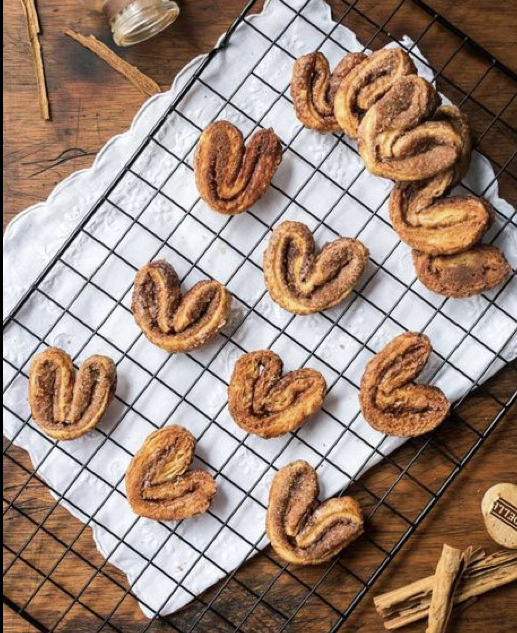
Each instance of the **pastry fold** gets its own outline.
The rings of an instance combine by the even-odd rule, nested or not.
[[[441,390],[436,387],[414,383],[427,363],[432,351],[431,343],[426,335],[409,332],[395,338],[368,363],[361,382],[360,401],[363,416],[374,429],[391,436],[402,437],[415,437],[433,430],[441,424],[449,414],[450,404]]]
[[[512,268],[501,251],[496,247],[489,245],[476,245],[468,250],[454,255],[439,255],[435,256],[413,250],[413,260],[418,278],[424,286],[430,290],[446,297],[461,298],[473,296],[495,287],[502,283],[512,272]]]
[[[318,503],[319,487],[316,471],[305,461],[297,461],[279,470],[275,477],[271,488],[267,518],[267,534],[276,553],[285,561],[298,565],[317,565],[330,561],[362,534],[364,529],[364,521],[361,509],[357,501],[351,497],[333,498],[321,504]]]
[[[46,434],[56,440],[72,440],[78,438],[92,430],[99,424],[115,394],[117,379],[116,365],[109,357],[96,355],[87,359],[76,374],[71,357],[65,351],[51,347],[36,356],[32,362],[29,375],[29,402],[33,418]]]
[[[282,159],[282,150],[280,141],[272,129],[260,130],[253,135],[246,147],[241,131],[229,122],[217,121],[206,128],[201,136],[195,156],[195,176],[199,192],[204,201],[215,211],[224,215],[236,215],[248,210],[265,194]]]
[[[478,242],[486,231],[491,221],[492,213],[490,204],[484,199],[471,196],[459,196],[445,197],[455,185],[459,183],[468,169],[472,145],[469,125],[465,116],[454,106],[439,107],[432,120],[442,122],[454,129],[459,139],[460,155],[458,160],[452,167],[441,172],[430,179],[407,183],[396,183],[390,196],[390,216],[394,228],[402,240],[414,249],[433,255],[447,255],[464,251]]]
[[[321,312],[337,305],[343,301],[352,290],[365,270],[368,260],[368,251],[359,240],[348,238],[340,238],[328,244],[317,255],[314,239],[308,227],[299,222],[284,222],[275,229],[264,256],[264,270],[265,282],[272,299],[284,309],[294,314],[305,315]]]
[[[231,295],[223,285],[215,281],[201,281],[182,297],[179,279],[173,267],[164,260],[158,260],[143,267],[137,274],[134,285],[132,308],[135,320],[149,341],[170,353],[188,352],[196,349],[213,339],[227,323],[231,302]]]
[[[467,117],[455,106],[441,106],[441,98],[433,85],[417,75],[417,70],[409,54],[400,48],[385,48],[368,56],[356,53],[346,55],[332,74],[325,56],[318,52],[303,56],[294,65],[292,92],[296,114],[305,126],[323,132],[342,130],[350,137],[358,140],[358,149],[369,173],[395,181],[390,198],[390,215],[393,226],[401,240],[417,251],[412,259],[418,263],[417,275],[428,288],[447,297],[469,296],[494,286],[507,275],[507,262],[499,251],[486,251],[476,247],[489,227],[494,212],[488,200],[472,196],[449,196],[452,190],[466,174],[470,163],[472,148],[470,128]],[[306,297],[299,308],[300,285],[297,280],[286,285],[283,272],[275,277],[268,271],[266,282],[275,301],[292,312],[306,314]],[[458,280],[462,275],[469,281],[463,292],[458,286]]]
[[[194,458],[195,440],[191,433],[179,426],[172,426],[160,430],[150,435],[132,460],[125,479],[127,498],[134,512],[140,516],[160,521],[178,521],[195,517],[206,512],[217,492],[216,482],[210,474],[202,470],[187,471]]]
[[[335,90],[334,105],[334,113],[339,126],[348,136],[354,139],[358,136],[359,126],[364,116],[394,85],[400,78],[410,75],[416,75],[416,69],[408,53],[399,48],[393,49],[382,49],[369,56],[353,53],[348,54],[341,63],[342,64],[351,57],[355,62],[350,72],[342,78]]]
[[[410,75],[399,79],[387,93],[367,111],[359,127],[358,140],[358,148],[368,170],[375,175],[398,181],[417,181],[433,177],[444,170],[452,168],[461,156],[463,139],[453,124],[443,118],[432,119],[441,101],[435,88],[426,80],[415,75]]]
[[[296,114],[305,127],[323,133],[328,133],[340,131],[340,126],[334,114],[334,100],[336,92],[342,81],[356,66],[367,58],[363,53],[351,53],[345,57],[331,74],[328,61],[322,52],[314,52],[301,57],[294,63],[291,91]]]
[[[283,375],[283,362],[278,355],[270,351],[260,351],[243,355],[236,364],[229,386],[229,411],[236,423],[244,430],[265,439],[274,438],[299,429],[309,417],[321,409],[326,394],[327,386],[323,375],[314,369],[305,368]]]

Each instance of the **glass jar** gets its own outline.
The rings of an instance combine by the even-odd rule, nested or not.
[[[159,33],[175,21],[179,14],[179,8],[175,0],[83,0],[84,4],[89,8],[105,14],[109,20],[115,42],[122,47],[127,47],[144,41]]]

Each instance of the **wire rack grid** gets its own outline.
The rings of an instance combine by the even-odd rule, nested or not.
[[[264,507],[257,493],[258,480],[248,488],[229,478],[224,469],[232,455],[220,466],[203,462],[222,482],[234,485],[242,494],[242,500],[224,520],[213,514],[220,527],[208,544],[195,549],[197,561],[204,558],[224,572],[208,552],[222,529],[232,530],[245,541],[247,552],[243,562],[257,554],[255,560],[235,570],[213,589],[201,596],[194,595],[186,582],[196,562],[186,570],[178,586],[192,597],[191,606],[176,615],[164,618],[155,607],[153,619],[136,622],[137,599],[132,590],[147,569],[158,565],[157,558],[167,541],[148,559],[115,533],[116,544],[105,560],[99,558],[88,539],[88,527],[100,523],[101,506],[85,518],[84,524],[64,532],[59,521],[62,500],[73,506],[65,491],[50,490],[56,499],[34,514],[24,502],[33,489],[46,485],[38,470],[63,447],[47,441],[49,449],[35,470],[15,446],[16,436],[4,445],[4,459],[19,472],[15,485],[4,492],[4,522],[12,519],[17,538],[4,537],[4,579],[8,588],[3,601],[39,631],[79,630],[73,622],[88,621],[88,631],[232,631],[269,632],[338,630],[351,617],[369,590],[461,471],[515,403],[515,366],[505,362],[504,350],[517,331],[515,315],[498,306],[513,327],[495,352],[494,362],[503,368],[503,379],[481,385],[454,364],[454,353],[468,336],[482,348],[487,346],[475,328],[492,310],[497,299],[516,280],[512,279],[485,298],[484,307],[468,327],[455,322],[460,338],[439,360],[434,375],[447,363],[470,382],[465,397],[455,404],[450,422],[441,431],[410,443],[393,455],[383,454],[384,439],[372,444],[353,429],[355,418],[344,422],[328,408],[324,412],[341,430],[325,452],[309,446],[301,433],[292,436],[316,454],[318,466],[329,463],[361,500],[372,528],[378,521],[392,526],[388,542],[370,528],[357,551],[316,570],[298,570],[284,564],[270,550],[262,550],[263,534],[256,540],[246,540],[232,527],[231,519],[248,499]],[[219,228],[203,225],[211,236],[205,250],[190,260],[170,242],[183,221],[192,215],[199,200],[185,207],[168,193],[166,186],[180,169],[192,170],[189,158],[198,138],[184,155],[177,155],[159,138],[172,113],[190,123],[200,135],[202,130],[181,108],[182,101],[196,85],[213,92],[205,72],[242,22],[257,30],[249,15],[261,3],[251,0],[217,48],[208,55],[148,137],[4,322],[4,334],[10,327],[20,327],[34,337],[34,350],[18,366],[4,356],[9,372],[4,384],[5,397],[19,378],[27,379],[27,365],[33,354],[46,345],[58,321],[71,316],[88,332],[74,359],[78,358],[94,338],[105,339],[102,329],[116,309],[128,310],[127,301],[132,285],[116,296],[96,281],[96,275],[114,256],[135,273],[137,267],[118,248],[134,226],[152,235],[158,246],[153,258],[166,246],[187,261],[183,280],[194,271],[210,277],[201,260],[217,240],[236,252],[241,260],[226,285],[246,266],[260,270],[253,254],[266,235],[293,203],[311,218],[316,226],[337,234],[328,218],[346,196],[370,214],[358,234],[373,220],[388,223],[380,212],[385,201],[372,207],[354,195],[353,186],[364,171],[360,170],[346,187],[321,168],[337,146],[344,143],[350,151],[356,151],[343,135],[335,135],[330,151],[314,165],[296,149],[296,134],[283,148],[308,166],[308,177],[294,193],[279,190],[287,202],[270,222],[252,210],[250,214],[262,228],[261,236],[244,251],[224,238],[232,217]],[[351,26],[368,48],[376,49],[392,41],[404,46],[399,36],[410,22],[415,45],[423,46],[440,32],[445,43],[431,67],[441,89],[469,114],[476,133],[476,149],[490,159],[502,184],[513,194],[517,180],[513,167],[517,153],[517,131],[510,122],[517,95],[517,76],[420,0],[385,2],[379,15],[355,2],[333,2],[337,15],[335,27],[327,32],[310,23],[321,36],[320,47],[329,42],[345,50],[334,34],[341,23]],[[288,17],[274,38],[260,32],[268,44],[249,75],[226,96],[216,93],[222,104],[214,119],[229,105],[251,122],[251,132],[263,125],[265,118],[278,102],[291,101],[287,84],[282,88],[270,84],[256,69],[272,50],[294,58],[281,41],[295,20],[310,21],[305,11],[311,0],[294,8],[285,0],[280,0]],[[365,339],[355,338],[356,350],[337,371],[321,351],[333,331],[344,331],[343,318],[356,300],[381,312],[378,328],[388,321],[405,331],[395,312],[396,305],[382,311],[367,294],[373,274],[341,311],[323,315],[324,333],[309,347],[289,334],[293,316],[283,323],[267,322],[274,332],[269,348],[283,336],[304,353],[304,364],[315,359],[335,374],[330,390],[342,379],[357,391],[358,385],[346,372],[366,351],[371,354],[375,330]],[[176,400],[165,423],[186,403],[208,422],[198,441],[214,426],[231,435],[219,419],[227,403],[210,416],[192,397],[196,382],[182,393],[163,379],[162,371],[167,361],[151,369],[140,363],[134,354],[140,336],[123,346],[106,340],[119,352],[118,365],[128,358],[146,377],[130,401],[123,401],[120,419],[132,413],[142,417],[137,401],[156,385],[172,392]],[[230,343],[243,353],[247,352],[235,335],[252,314],[268,322],[259,308],[265,292],[252,303],[238,297],[244,318],[230,328],[213,354],[201,361],[194,354],[187,357],[199,367],[199,379],[206,374],[224,383],[213,365],[224,347]],[[276,95],[260,118],[253,118],[236,103],[235,96],[250,76]],[[162,197],[180,209],[184,218],[166,235],[156,233],[146,223],[145,214],[155,198]],[[316,173],[340,192],[335,202],[319,216],[303,204],[300,195]],[[151,144],[170,156],[175,164],[161,184],[149,182],[136,167],[139,159]],[[127,227],[114,244],[106,244],[91,228],[96,213],[107,203],[127,220]],[[20,316],[36,295],[54,304],[60,315],[44,334],[32,331]],[[332,452],[346,434],[369,447],[368,457],[352,474],[332,461]],[[144,182],[153,193],[135,214],[117,204],[114,193],[127,175]],[[120,541],[145,559],[141,574],[129,584],[108,564]],[[87,287],[108,296],[113,306],[93,327],[74,308]],[[80,270],[67,260],[67,252],[84,236],[103,247],[104,256],[91,271]],[[81,280],[74,295],[63,306],[46,289],[45,282],[58,266]],[[419,295],[413,284],[395,280],[405,286],[398,302],[408,296],[423,302],[430,312],[421,329],[425,330],[439,314],[450,321],[442,301],[434,303]],[[464,55],[480,70],[469,86],[456,79],[455,66],[464,62]],[[51,562],[42,567],[33,552],[40,540],[57,553]],[[500,220],[489,238],[495,242],[508,224],[516,225],[515,213],[508,218],[497,211]],[[83,570],[79,582],[71,586],[62,573],[72,561]],[[374,264],[377,270],[396,278],[386,264],[398,246],[397,242]],[[34,579],[22,599],[10,597],[24,573]],[[45,440],[38,428],[4,402],[4,412],[19,419],[21,432],[28,425]],[[502,86],[497,104],[486,100],[483,87],[493,81]],[[109,442],[125,453],[129,450],[119,442],[113,430],[101,432],[100,447]],[[268,458],[248,447],[263,464],[264,475],[282,454]],[[480,397],[492,414],[477,416],[470,403]],[[374,456],[383,458],[382,468],[360,477]],[[91,471],[95,453],[85,462],[77,461],[77,474]],[[431,459],[440,482],[427,478],[425,464]],[[114,495],[121,495],[118,482],[104,481]],[[166,526],[169,536],[185,539],[177,527]],[[99,610],[99,589],[111,597]],[[411,506],[403,505],[409,486],[413,491]],[[493,152],[492,134],[504,139]],[[48,596],[54,597],[56,609],[48,610]],[[322,613],[311,622],[308,617],[315,612]],[[152,427],[157,428],[155,421],[144,419]]]

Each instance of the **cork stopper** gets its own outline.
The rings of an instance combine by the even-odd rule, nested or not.
[[[501,483],[494,486],[487,491],[482,501],[482,511],[488,533],[497,544],[509,549],[517,549],[517,485],[509,483]]]

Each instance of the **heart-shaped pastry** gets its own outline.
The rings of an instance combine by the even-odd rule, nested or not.
[[[334,115],[334,97],[338,87],[355,66],[365,60],[366,56],[361,53],[351,53],[346,56],[331,75],[328,60],[322,52],[314,52],[303,56],[294,63],[291,87],[291,92],[296,114],[305,127],[324,133],[339,132],[340,127]]]
[[[117,375],[115,363],[109,357],[97,355],[91,357],[84,362],[76,375],[71,357],[61,349],[50,347],[36,356],[32,362],[29,375],[29,401],[33,418],[46,434],[57,440],[72,440],[78,438],[92,430],[98,425],[115,393],[117,381]]]
[[[401,240],[412,248],[431,255],[451,255],[469,249],[480,240],[490,225],[492,213],[490,204],[484,199],[471,196],[454,196],[437,199],[441,194],[443,188],[436,177],[427,181],[399,184],[395,185],[390,197],[390,213],[393,225]],[[440,176],[446,178],[447,173]]]
[[[187,471],[194,458],[195,440],[191,433],[179,426],[172,426],[157,431],[149,436],[132,461],[126,475],[126,491],[128,500],[134,512],[140,516],[156,520],[169,521],[178,521],[195,517],[206,512],[217,492],[216,482],[210,474],[202,470]]]
[[[368,363],[361,382],[360,397],[361,409],[365,418],[373,428],[390,436],[403,437],[415,437],[433,430],[440,425],[449,414],[450,404],[441,390],[435,387],[413,383],[425,366],[432,352],[431,343],[426,335],[409,332],[395,338]]]
[[[357,501],[351,497],[334,498],[318,505],[319,487],[316,471],[305,461],[297,461],[279,470],[275,477],[271,488],[267,518],[267,534],[276,553],[285,561],[299,565],[316,565],[324,563],[332,559],[364,532],[364,521],[361,509]]]
[[[158,260],[143,267],[137,274],[134,285],[132,309],[136,322],[150,342],[171,353],[188,352],[198,348],[213,339],[227,323],[231,302],[231,295],[223,285],[215,281],[201,281],[182,297],[179,279],[173,267],[164,260]]]
[[[360,125],[358,136],[359,141],[358,148],[368,170],[375,175],[398,181],[412,181],[430,178],[445,170],[452,168],[461,158],[463,139],[454,125],[444,119],[432,119],[440,103],[440,98],[435,88],[427,81],[415,75],[410,75],[398,79],[386,94],[367,111]]]
[[[356,138],[358,134],[358,129],[362,119],[368,110],[388,92],[397,80],[408,75],[416,75],[416,69],[408,53],[399,48],[379,50],[368,57],[364,55],[354,65],[350,72],[342,78],[335,92],[334,105],[334,112],[339,126],[349,137]],[[357,57],[357,53],[351,53],[344,58],[342,65],[350,56],[355,61]]]
[[[265,194],[282,159],[282,150],[280,141],[272,129],[260,130],[253,135],[246,147],[241,131],[229,122],[217,121],[206,128],[200,139],[195,158],[195,175],[198,188],[203,200],[215,211],[224,215],[236,215],[248,210]]]
[[[468,168],[471,154],[471,141],[470,128],[466,118],[456,106],[439,107],[432,120],[449,124],[456,132],[460,141],[461,154],[458,161],[452,168],[442,171],[430,179],[407,183],[397,183],[393,189],[390,198],[390,214],[393,226],[402,240],[414,249],[434,255],[448,255],[466,250],[478,242],[489,226],[492,215],[490,204],[484,199],[470,196],[443,197],[463,178]]]
[[[302,315],[317,313],[338,305],[346,298],[360,278],[368,262],[368,251],[359,240],[348,238],[340,238],[326,245],[317,256],[314,239],[308,227],[298,222],[284,222],[275,229],[264,255],[264,268],[265,282],[272,299],[283,308],[292,313]]]
[[[502,283],[512,272],[512,268],[501,251],[496,247],[489,245],[476,245],[468,250],[454,255],[433,256],[413,250],[413,260],[418,278],[428,289],[441,295],[448,297],[461,298],[475,295],[495,287]]]
[[[321,409],[327,389],[326,382],[322,374],[315,370],[307,368],[300,369],[283,376],[283,363],[278,355],[270,351],[259,351],[243,355],[236,364],[229,386],[229,410],[236,423],[244,430],[265,439],[275,438],[300,428],[309,417]]]

